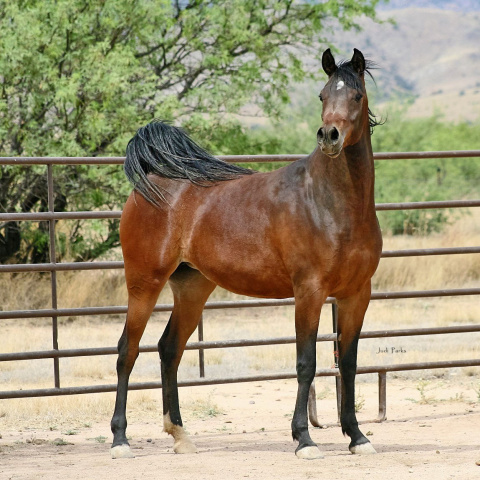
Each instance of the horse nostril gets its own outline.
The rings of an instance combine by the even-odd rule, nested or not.
[[[330,138],[332,143],[336,143],[337,142],[339,138],[339,133],[338,131],[334,126],[330,132]]]
[[[317,133],[317,139],[318,141],[326,139],[325,138],[325,131],[323,127],[320,127]]]

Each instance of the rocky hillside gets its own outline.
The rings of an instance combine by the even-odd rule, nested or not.
[[[349,56],[354,46],[359,49],[380,65],[380,69],[375,72],[378,87],[377,100],[382,102],[392,98],[400,97],[403,103],[408,100],[412,103],[409,111],[410,115],[428,115],[437,110],[456,120],[463,119],[472,120],[480,117],[480,11],[466,11],[473,6],[480,10],[480,2],[467,0],[453,2],[448,0],[431,2],[426,0],[417,2],[392,1],[390,7],[400,4],[410,3],[442,6],[446,9],[434,8],[410,8],[381,10],[380,15],[383,20],[394,19],[394,25],[388,22],[377,24],[369,20],[362,21],[363,31],[343,33],[333,38],[332,43],[338,46],[345,56]],[[464,7],[464,11],[453,11],[446,8],[451,2]]]

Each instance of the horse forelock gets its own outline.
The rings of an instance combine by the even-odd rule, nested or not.
[[[347,87],[365,92],[364,82],[363,82],[361,77],[354,68],[352,63],[349,59],[348,61],[341,61],[337,66],[337,68],[330,78],[329,81],[331,87],[336,86],[339,81],[343,81]],[[375,82],[374,78],[370,70],[371,70],[376,68],[376,64],[369,60],[365,60],[366,67],[364,72]]]

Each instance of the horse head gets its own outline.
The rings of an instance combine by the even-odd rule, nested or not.
[[[323,124],[317,132],[317,142],[322,152],[332,158],[336,157],[341,154],[342,149],[359,141],[369,123],[368,101],[365,87],[364,74],[366,70],[366,62],[362,53],[355,48],[351,61],[336,64],[329,48],[322,55],[322,66],[329,79],[321,92],[319,97],[323,103],[322,118]]]

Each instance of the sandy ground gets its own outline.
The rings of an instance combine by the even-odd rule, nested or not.
[[[455,383],[441,381],[430,383],[422,398],[416,380],[389,379],[387,390],[387,422],[377,423],[368,421],[377,417],[377,387],[374,381],[358,384],[359,398],[364,404],[358,415],[364,433],[368,435],[379,454],[363,457],[350,455],[347,441],[336,424],[335,397],[331,379],[317,380],[319,419],[327,428],[311,429],[311,435],[324,453],[325,458],[317,460],[298,460],[294,454],[295,444],[291,441],[290,425],[296,386],[294,381],[280,381],[207,387],[184,388],[180,390],[181,400],[187,404],[183,411],[186,428],[199,449],[199,454],[177,455],[172,451],[173,441],[161,430],[161,411],[144,412],[129,419],[128,435],[136,458],[112,460],[109,454],[111,438],[108,419],[77,429],[76,433],[23,426],[19,428],[4,426],[0,432],[0,478],[15,480],[46,478],[51,479],[205,479],[214,478],[237,479],[251,478],[262,479],[338,478],[347,479],[480,479],[480,439],[479,435],[480,405],[473,385],[478,384],[478,378]],[[187,407],[190,398],[203,398],[204,412]]]

